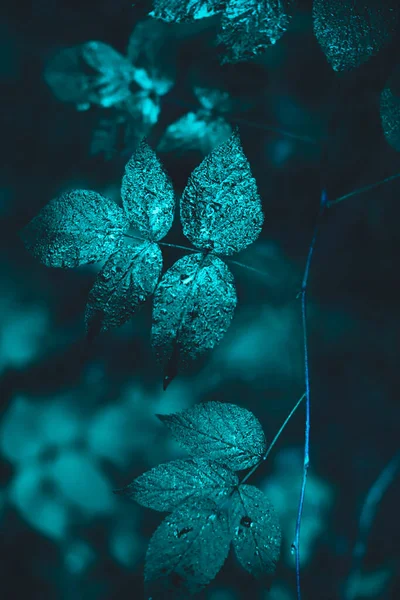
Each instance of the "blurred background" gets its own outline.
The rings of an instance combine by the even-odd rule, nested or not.
[[[205,399],[232,402],[254,411],[270,441],[304,390],[302,335],[298,291],[323,187],[331,200],[400,171],[400,156],[384,137],[379,116],[379,95],[400,58],[398,39],[357,71],[339,75],[333,73],[312,32],[311,1],[299,1],[287,33],[261,57],[251,62],[220,66],[220,49],[215,46],[220,18],[205,19],[194,25],[165,25],[147,19],[151,2],[34,0],[27,5],[6,0],[0,26],[2,107],[0,314],[0,583],[2,599],[79,600],[123,600],[142,596],[144,560],[147,544],[162,516],[111,493],[157,464],[183,455],[153,414],[178,411]],[[322,222],[309,282],[309,342],[312,400],[311,465],[302,526],[303,596],[308,600],[400,598],[400,527],[399,523],[400,477],[392,482],[380,504],[369,535],[361,572],[352,571],[352,555],[361,509],[368,489],[398,449],[400,413],[399,388],[400,287],[398,283],[400,179],[347,200],[327,210]],[[158,150],[179,196],[192,169],[237,125],[262,198],[265,220],[262,236],[236,259],[259,270],[261,275],[232,264],[239,300],[234,320],[221,345],[162,391],[162,375],[150,347],[151,301],[125,326],[102,335],[90,347],[85,343],[83,314],[88,293],[101,264],[72,270],[46,269],[27,253],[17,234],[53,196],[73,188],[93,189],[118,201],[124,165],[142,134]],[[295,599],[294,559],[290,552],[301,481],[304,411],[300,408],[285,430],[269,459],[251,480],[268,494],[280,515],[283,532],[282,555],[271,590],[267,592],[246,573],[231,554],[217,578],[199,597],[210,600]],[[103,87],[114,82],[106,59],[103,84],[95,78],[91,98],[73,90],[81,64],[80,47],[88,41],[104,42],[120,54],[136,68],[136,79],[110,99]],[[186,245],[177,217],[166,242]],[[163,248],[165,269],[183,254],[175,248]]]

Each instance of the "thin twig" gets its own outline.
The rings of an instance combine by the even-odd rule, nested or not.
[[[369,191],[386,183],[394,180],[400,177],[400,173],[398,173],[379,181],[357,189],[349,193],[339,197],[327,203],[328,208],[341,202],[349,198],[363,193]]]
[[[370,488],[365,498],[362,508],[359,521],[357,537],[353,550],[352,557],[352,563],[349,575],[347,579],[347,584],[345,592],[345,597],[351,600],[350,587],[355,578],[361,571],[362,564],[367,548],[367,538],[378,509],[378,505],[389,487],[395,478],[397,471],[400,470],[400,452],[397,452],[381,472]]]
[[[306,396],[306,393],[304,393],[297,402],[279,429],[277,433],[264,454],[260,461],[253,466],[251,470],[247,473],[241,481],[240,485],[244,484],[260,465],[260,464],[266,460],[281,434],[291,418],[303,400]]]
[[[304,448],[303,473],[301,489],[297,515],[295,535],[292,545],[292,550],[295,554],[296,570],[296,579],[297,599],[301,600],[300,571],[300,532],[307,478],[309,466],[310,420],[310,388],[309,365],[308,351],[307,328],[307,290],[310,268],[317,236],[322,215],[327,205],[326,196],[326,192],[322,191],[320,203],[320,208],[309,249],[300,293],[301,299],[302,324],[303,334],[304,360],[304,365],[306,396],[306,404],[305,408],[306,412]]]

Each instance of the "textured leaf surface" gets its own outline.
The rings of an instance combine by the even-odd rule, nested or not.
[[[191,174],[181,199],[181,219],[185,236],[198,248],[214,250],[214,252],[228,255],[242,250],[257,239],[261,231],[263,220],[261,201],[250,167],[241,145],[239,136],[236,131],[227,141],[216,148]]]
[[[228,122],[222,117],[213,117],[206,111],[198,111],[188,113],[167,127],[159,143],[158,148],[159,151],[199,151],[205,155],[212,151],[215,147],[224,142],[229,138],[232,133],[232,129]]]
[[[120,207],[109,199],[93,191],[81,190],[72,190],[50,201],[39,213],[22,231],[21,236],[28,250],[46,266],[69,268],[106,259],[119,248],[122,242],[124,232],[129,228],[129,223]]]
[[[213,580],[221,568],[228,554],[231,537],[229,530],[228,520],[225,514],[218,511],[215,503],[207,499],[200,499],[194,502],[190,501],[167,517],[156,530],[150,541],[146,556],[145,575],[145,582],[153,582],[149,587],[149,595],[155,599],[168,598],[185,598],[192,593],[196,593]]]
[[[230,525],[233,538],[233,544],[236,555],[242,566],[255,577],[260,578],[267,576],[273,573],[280,554],[281,534],[278,518],[270,502],[260,490],[250,485],[241,485],[232,495],[230,515]]]
[[[153,310],[152,343],[158,358],[165,364],[165,386],[187,362],[215,346],[223,337],[231,322],[237,301],[233,278],[227,266],[218,257],[193,254],[180,259],[164,274],[155,292]]]
[[[389,79],[384,89],[381,94],[380,101],[380,113],[383,132],[388,142],[395,150],[400,151],[400,67],[397,67]]]
[[[87,329],[89,333],[103,332],[113,327],[119,326],[126,322],[154,291],[162,270],[162,256],[161,251],[157,244],[147,242],[136,246],[125,246],[110,257],[100,272],[89,294],[85,317]]]
[[[238,478],[231,470],[217,463],[201,458],[176,460],[156,467],[138,477],[124,490],[127,495],[140,504],[149,508],[160,511],[172,511],[189,498],[193,500],[200,497],[206,497],[218,502],[233,490],[238,483]]]
[[[152,19],[147,19],[138,23],[135,27],[130,37],[127,52],[128,56],[135,68],[135,73],[134,78],[138,85],[147,90],[153,90],[159,95],[165,95],[172,87],[176,78],[176,67],[177,45],[176,41],[171,30],[171,26],[158,20]]]
[[[370,0],[313,0],[313,18],[315,35],[332,68],[337,71],[350,70],[359,66],[377,53],[389,39],[395,27],[398,17],[398,10],[394,2]]]
[[[226,47],[225,53],[222,62],[238,62],[248,60],[257,56],[262,53],[270,46],[276,43],[286,30],[289,22],[289,17],[287,13],[288,4],[287,0],[229,0],[221,22],[222,31],[217,40]]]
[[[144,139],[125,167],[125,174],[122,181],[121,193],[124,208],[130,222],[150,239],[158,240],[165,236],[172,224],[175,204],[174,193],[171,181],[165,172],[156,154]]]
[[[109,107],[125,99],[130,96],[129,84],[134,78],[134,68],[127,59],[108,45],[98,41],[91,41],[74,47],[66,49],[57,54],[48,64],[45,70],[45,80],[57,98],[66,102],[74,102],[81,108],[89,108],[90,104],[95,104],[105,107]]]
[[[261,460],[266,449],[266,442],[264,433],[259,421],[250,411],[230,403],[206,402],[195,406],[187,410],[169,415],[159,415],[160,419],[170,430],[176,440],[192,455],[208,457],[206,458],[217,461],[235,470],[247,469]]]
[[[189,22],[213,16],[223,10],[227,0],[153,0],[153,10],[149,15],[153,17],[171,23]]]

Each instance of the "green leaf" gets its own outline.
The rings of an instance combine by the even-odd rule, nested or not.
[[[129,224],[122,210],[111,200],[93,191],[81,190],[74,190],[65,193],[49,202],[29,224],[21,231],[21,236],[29,252],[47,266],[52,267],[72,268],[80,265],[87,264],[106,259],[119,248],[122,243],[124,233],[128,230]]]
[[[389,40],[395,28],[398,18],[398,9],[395,3],[372,0],[314,0],[313,7],[313,15],[314,33],[328,61],[335,71],[341,71],[350,70],[358,67],[378,52]]]
[[[158,244],[146,242],[135,246],[125,246],[110,257],[98,275],[89,295],[85,316],[87,330],[90,335],[99,332],[103,332],[111,328],[119,326],[126,322],[154,291],[162,270],[162,255]]]
[[[232,404],[215,402],[205,402],[184,411],[168,415],[157,415],[160,419],[170,430],[175,439],[192,455],[203,457],[220,462],[232,469],[239,470],[250,468],[261,460],[266,450],[266,442],[264,433],[261,425],[257,418],[248,410]]]
[[[191,594],[196,593],[213,580],[223,565],[228,554],[231,537],[229,529],[227,516],[222,512],[218,511],[216,504],[211,500],[203,498],[187,503],[168,516],[156,530],[150,541],[146,556],[145,575],[145,582],[150,583],[147,595],[153,598],[186,598]]]
[[[137,478],[121,492],[143,506],[160,511],[172,511],[189,498],[193,500],[202,497],[207,497],[217,502],[229,494],[238,483],[238,478],[231,470],[220,464],[201,458],[194,458],[183,460],[177,460],[157,466]]]
[[[210,255],[194,254],[180,259],[164,274],[155,292],[153,310],[152,343],[157,357],[165,366],[165,388],[180,368],[184,368],[188,361],[213,348],[223,337],[231,322],[237,301],[233,278],[227,266],[217,257]]]
[[[230,138],[219,146],[192,172],[181,199],[181,217],[184,234],[196,247],[227,255],[242,250],[255,241],[261,232],[263,217],[261,202],[257,187],[241,145],[238,133],[234,132]]]
[[[226,50],[221,63],[233,63],[248,60],[256,57],[262,53],[279,39],[287,29],[289,22],[289,17],[287,13],[288,0],[229,0],[221,22],[222,31],[218,37],[218,42],[224,45]]]
[[[126,165],[121,190],[123,206],[130,222],[136,227],[148,238],[152,240],[158,240],[165,236],[171,226],[173,221],[175,202],[172,184],[156,154],[144,139]]]
[[[388,142],[395,150],[400,151],[400,67],[398,66],[389,78],[380,96],[380,112],[382,127],[385,137]]]
[[[196,20],[210,17],[222,11],[226,5],[226,0],[153,0],[153,11],[149,14],[153,17],[169,23],[191,22]]]
[[[273,573],[280,555],[281,537],[281,532],[278,518],[272,505],[263,493],[255,487],[250,485],[242,485],[233,493],[230,508],[230,526],[233,537],[233,546],[237,557],[241,565],[256,578],[263,578]]]

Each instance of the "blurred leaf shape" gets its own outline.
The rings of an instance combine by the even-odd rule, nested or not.
[[[181,258],[165,274],[156,288],[162,268],[162,254],[157,242],[167,234],[173,222],[175,199],[171,182],[154,150],[143,140],[126,165],[121,188],[123,210],[112,201],[93,191],[76,190],[63,194],[49,203],[22,231],[22,238],[28,250],[47,266],[68,268],[101,260],[107,261],[97,277],[89,296],[85,317],[87,332],[89,337],[125,323],[155,290],[151,341],[157,357],[164,365],[164,389],[187,362],[209,350],[221,341],[231,322],[237,301],[233,277],[227,266],[216,254],[228,255],[245,248],[258,237],[263,221],[261,201],[237,132],[234,132],[228,140],[216,148],[192,173],[181,199],[181,217],[184,234],[201,252]],[[134,238],[135,244],[124,245],[124,238]],[[134,227],[138,235],[127,235],[129,227]]]
[[[162,20],[168,23],[175,23],[190,22],[201,19],[211,17],[219,13],[225,8],[226,0],[153,0],[153,11],[149,14],[156,19]]]
[[[165,519],[157,529],[151,538],[146,555],[145,574],[145,581],[148,585],[150,595],[155,598],[162,598],[170,592],[174,598],[185,598],[189,595],[198,592],[214,579],[226,560],[229,551],[230,537],[227,515],[219,511],[216,504],[210,499],[201,498],[183,505]]]
[[[264,494],[254,486],[244,484],[234,491],[230,508],[230,526],[233,537],[233,546],[237,557],[241,565],[256,578],[264,578],[274,572],[280,554],[281,540],[281,533],[278,518],[272,505]]]
[[[344,71],[356,68],[378,53],[389,40],[397,24],[398,18],[398,3],[388,0],[338,0],[334,2],[330,0],[313,0],[313,22],[315,35],[329,63],[335,71]]]
[[[208,497],[216,502],[230,494],[238,483],[237,475],[222,464],[214,463],[204,458],[190,458],[192,459],[177,460],[162,464],[141,475],[120,492],[128,496],[139,504],[157,511],[168,512],[172,511],[187,500],[194,500],[201,497]]]
[[[39,213],[22,231],[22,238],[29,252],[44,264],[49,267],[73,268],[84,264],[88,264],[108,258],[122,244],[123,234],[129,229],[129,222],[121,209],[109,199],[93,191],[83,190],[72,190],[50,201]]]
[[[400,66],[397,66],[387,81],[384,88],[381,93],[380,98],[380,114],[382,127],[385,137],[388,142],[396,151],[400,151]]]
[[[158,415],[161,421],[166,425],[180,445],[192,455],[203,457],[219,462],[234,470],[242,470],[252,467],[261,460],[266,450],[266,439],[261,425],[257,418],[248,410],[233,404],[216,402],[211,401],[199,404],[189,409],[169,415]]]
[[[255,179],[252,175],[249,163],[243,151],[238,133],[235,131],[229,139],[220,145],[193,171],[183,192],[181,200],[181,217],[184,234],[195,247],[221,254],[229,255],[242,250],[255,241],[260,234],[264,218]]]
[[[258,56],[277,41],[286,32],[289,22],[288,8],[291,0],[229,0],[222,17],[221,26],[221,32],[218,37],[218,43],[222,44],[225,50],[221,63],[234,63],[249,60]]]
[[[179,259],[163,276],[155,292],[153,308],[152,343],[158,359],[164,364],[164,389],[181,369],[185,367],[188,359],[193,360],[199,355],[212,348],[221,341],[231,322],[237,301],[233,277],[225,263],[215,256],[198,253]]]
[[[116,492],[127,495],[141,505],[160,511],[174,511],[161,524],[151,538],[146,557],[145,575],[149,596],[161,599],[171,592],[174,598],[184,598],[199,591],[215,577],[227,557],[231,540],[239,561],[245,569],[258,578],[264,578],[272,575],[280,553],[281,536],[279,524],[272,505],[259,489],[240,483],[234,470],[246,469],[261,464],[265,458],[266,446],[264,433],[259,422],[251,412],[235,405],[215,402],[207,402],[178,413],[158,416],[184,448],[195,456],[190,459],[181,459],[162,464],[144,473],[125,488]]]

